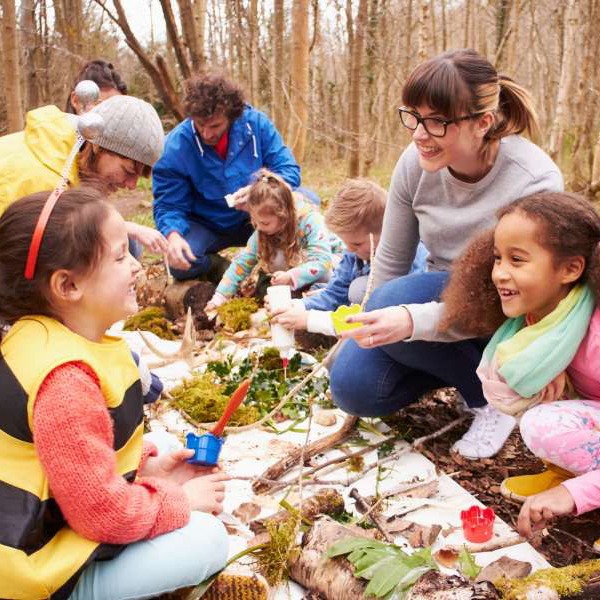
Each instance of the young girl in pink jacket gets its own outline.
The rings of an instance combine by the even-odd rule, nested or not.
[[[445,325],[477,335],[489,335],[496,330],[487,346],[477,371],[487,400],[500,411],[520,417],[520,432],[529,449],[546,463],[546,470],[539,474],[507,478],[502,485],[503,494],[524,502],[518,521],[518,530],[527,537],[558,515],[585,513],[600,506],[600,312],[597,307],[600,294],[600,218],[589,202],[574,195],[548,192],[535,194],[515,201],[499,211],[496,229],[484,233],[470,244],[454,268],[450,283],[445,292],[446,310]]]

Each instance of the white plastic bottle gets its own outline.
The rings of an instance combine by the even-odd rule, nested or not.
[[[271,323],[271,337],[273,346],[278,349],[285,368],[289,360],[294,353],[295,343],[294,331],[286,328],[277,323]],[[267,295],[270,305],[272,311],[291,308],[292,304],[291,289],[289,285],[275,285],[267,288]]]

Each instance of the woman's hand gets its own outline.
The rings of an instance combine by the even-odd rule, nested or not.
[[[182,485],[188,481],[201,475],[219,472],[219,467],[209,467],[190,464],[186,460],[194,456],[194,449],[182,448],[173,452],[155,457],[149,457],[146,461],[140,475],[144,477],[157,477],[168,480],[177,484]]]
[[[533,496],[527,498],[520,511],[517,523],[517,528],[520,534],[526,538],[530,538],[534,532],[545,527],[548,521],[559,516],[566,515],[574,513],[576,507],[574,499],[566,487],[561,484],[555,487]]]
[[[225,472],[217,472],[199,476],[189,480],[182,486],[189,500],[191,509],[209,513],[216,515],[222,512],[223,508],[222,504],[224,499],[225,491],[225,482],[231,478]]]
[[[167,252],[169,244],[166,238],[156,229],[135,223],[131,222],[127,222],[126,227],[128,234],[137,241],[152,252],[158,254],[163,254]]]
[[[271,281],[271,285],[287,285],[291,284],[293,280],[291,274],[287,271],[277,271],[272,274]]]
[[[353,315],[346,320],[350,322],[363,322],[363,327],[342,332],[340,336],[342,339],[353,338],[360,347],[369,348],[395,343],[410,337],[413,331],[412,317],[406,308],[402,306],[393,306]]]
[[[167,257],[169,265],[172,267],[180,269],[187,270],[191,267],[191,261],[195,261],[196,259],[187,241],[177,232],[173,231],[168,235],[168,244]]]
[[[288,329],[306,329],[307,325],[307,311],[303,304],[299,303],[287,309],[281,309],[273,312],[271,320],[272,323],[278,323]]]

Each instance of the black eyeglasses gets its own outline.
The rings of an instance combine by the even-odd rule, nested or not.
[[[426,132],[433,137],[441,138],[446,135],[448,125],[475,118],[483,114],[482,112],[446,120],[436,117],[422,117],[416,113],[411,111],[404,107],[399,107],[398,111],[402,124],[408,129],[412,131],[416,130],[419,124],[422,124]]]

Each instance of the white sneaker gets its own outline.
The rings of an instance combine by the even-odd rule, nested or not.
[[[475,459],[492,457],[500,451],[516,424],[516,419],[512,416],[500,412],[490,405],[472,409],[475,415],[470,427],[463,437],[452,446],[452,450],[469,459]]]

